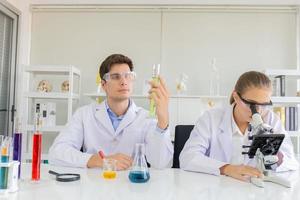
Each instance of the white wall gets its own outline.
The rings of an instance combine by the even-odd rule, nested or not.
[[[151,67],[153,63],[162,63],[162,73],[166,79],[172,94],[175,93],[176,80],[183,71],[189,76],[187,95],[206,95],[210,93],[208,89],[210,70],[209,66],[212,58],[216,58],[217,65],[220,69],[221,77],[221,95],[229,95],[238,76],[246,70],[262,70],[266,68],[296,68],[296,14],[291,12],[270,12],[265,13],[255,12],[206,12],[194,10],[190,11],[167,11],[158,9],[150,11],[141,10],[132,12],[119,10],[117,12],[111,11],[100,12],[78,11],[58,12],[46,11],[33,13],[32,28],[31,64],[72,64],[76,66],[83,72],[82,77],[82,92],[95,92],[95,78],[100,63],[109,54],[118,52],[126,54],[133,59],[138,76],[134,93],[141,94],[143,89],[143,81],[151,76]],[[83,99],[82,104],[88,103],[88,99]]]
[[[195,10],[159,9],[149,10],[143,9],[131,11],[127,9],[91,11],[78,9],[72,10],[56,11],[49,9],[41,11],[35,9],[32,18],[31,64],[73,64],[82,71],[82,93],[95,92],[96,88],[95,80],[100,62],[109,54],[118,52],[126,54],[133,59],[138,75],[135,86],[135,94],[141,94],[143,89],[143,81],[150,77],[152,63],[162,63],[162,74],[166,79],[171,93],[175,95],[175,86],[176,80],[183,71],[189,76],[187,95],[209,95],[210,63],[212,58],[216,58],[221,75],[221,95],[230,95],[236,80],[241,73],[250,70],[262,70],[266,68],[296,68],[296,13],[288,11],[284,12],[279,12],[271,10],[263,12],[247,11],[243,10],[237,11],[215,12],[193,9]],[[207,106],[206,99],[202,102],[196,99],[190,99],[185,101],[173,99],[170,102],[171,128],[176,124],[193,124],[201,113]],[[82,96],[80,104],[86,104],[90,102],[89,98]],[[147,101],[138,100],[138,104],[148,107]]]
[[[137,5],[139,4],[146,5],[144,4],[151,5],[157,4],[174,5],[228,5],[281,5],[291,5],[300,4],[300,0],[31,0],[32,5],[33,4],[111,4],[133,4]]]
[[[30,11],[29,3],[43,5],[76,4],[104,4],[141,5],[145,4],[156,5],[174,5],[178,4],[191,5],[222,5],[226,4],[235,5],[292,5],[299,4],[299,1],[212,1],[196,0],[184,1],[180,0],[166,1],[145,0],[141,1],[124,1],[112,0],[108,1],[84,0],[71,1],[65,0],[32,0],[28,2],[24,1],[10,0],[22,13],[20,28],[20,43],[19,64],[73,64],[80,68],[83,73],[83,92],[93,91],[95,87],[94,81],[100,61],[109,54],[117,51],[133,57],[139,76],[136,86],[136,93],[140,93],[142,89],[142,82],[151,72],[150,68],[153,63],[162,62],[163,72],[173,93],[175,80],[183,68],[190,77],[188,85],[188,94],[208,94],[208,65],[214,56],[217,60],[217,64],[220,68],[222,76],[222,94],[229,94],[237,77],[245,70],[253,69],[260,70],[264,68],[296,68],[296,13],[250,12],[225,13],[193,12],[164,12],[162,17],[160,11],[147,13],[139,12],[133,14],[126,12],[111,13],[89,12],[37,12],[32,15]],[[185,112],[193,116],[182,115],[184,123],[189,123],[191,119],[195,119],[199,112],[195,109]],[[82,98],[81,105],[89,102],[89,98]],[[161,34],[161,22],[163,29]],[[192,105],[189,101],[186,105]],[[180,114],[184,113],[182,109]]]

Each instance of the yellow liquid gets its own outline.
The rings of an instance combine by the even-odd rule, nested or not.
[[[151,97],[150,101],[149,116],[151,117],[155,117],[156,113],[156,106],[154,101]],[[152,80],[157,83],[159,83],[159,78],[157,77],[153,77]]]
[[[102,174],[105,179],[115,179],[116,177],[116,172],[114,171],[104,171],[103,174]]]

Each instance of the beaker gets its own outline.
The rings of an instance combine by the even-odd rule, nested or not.
[[[105,158],[104,160],[103,158],[103,171],[102,175],[104,179],[115,179],[116,177],[116,163],[117,161],[113,159],[109,159]]]
[[[143,183],[147,182],[150,178],[149,170],[148,169],[146,160],[145,155],[145,145],[142,143],[137,143],[135,147],[135,155],[133,165],[131,171],[130,169],[129,177],[130,181],[134,183]]]

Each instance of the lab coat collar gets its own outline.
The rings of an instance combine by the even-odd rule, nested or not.
[[[221,148],[222,147],[226,161],[229,162],[232,155],[232,121],[233,109],[233,105],[230,105],[225,108],[223,115],[222,120],[219,127],[220,131],[218,137]]]
[[[120,123],[118,127],[115,131],[112,125],[112,123],[107,112],[107,108],[106,107],[105,102],[103,102],[99,105],[96,107],[96,111],[95,116],[98,120],[113,136],[117,136],[124,128],[134,121],[135,117],[136,117],[136,113],[138,110],[138,108],[132,100],[130,100],[130,104],[128,109]]]
[[[236,123],[234,119],[234,117],[232,113],[231,120],[232,129],[232,133],[233,137],[235,135],[241,136],[245,136],[244,135],[239,128]]]
[[[115,132],[111,121],[107,112],[107,107],[106,109],[105,101],[104,101],[100,104],[96,105],[95,112],[95,116],[99,123],[100,123],[107,129],[110,134],[114,135],[114,131]]]
[[[126,112],[124,117],[120,123],[116,130],[116,135],[118,135],[121,131],[135,120],[137,111],[138,111],[138,108],[132,100],[130,100],[130,104],[128,109],[127,112]]]

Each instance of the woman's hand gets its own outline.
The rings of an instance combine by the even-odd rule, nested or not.
[[[228,164],[226,165],[225,165],[220,168],[220,172],[222,175],[226,175],[234,178],[240,180],[244,181],[248,181],[249,179],[249,177],[253,177],[257,178],[259,177],[263,177],[263,174],[257,169],[249,166],[243,165],[234,165]]]

